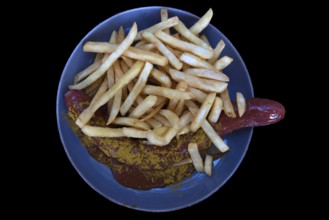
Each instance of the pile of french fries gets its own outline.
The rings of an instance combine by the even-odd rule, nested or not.
[[[201,31],[209,24],[214,12],[210,9],[190,28],[186,27],[177,16],[169,18],[165,8],[160,11],[161,22],[138,32],[137,26],[135,22],[126,37],[122,25],[118,31],[114,30],[108,42],[86,42],[83,48],[85,52],[97,53],[95,60],[91,65],[77,74],[74,79],[74,84],[69,86],[70,89],[84,90],[87,94],[93,97],[91,103],[79,116],[76,123],[86,135],[94,137],[127,137],[144,139],[145,144],[161,146],[169,144],[171,140],[189,132],[195,132],[201,128],[221,152],[226,152],[229,148],[209,123],[216,123],[220,116],[222,109],[228,117],[236,117],[227,89],[229,77],[222,72],[234,59],[227,56],[220,57],[225,45],[224,41],[220,40],[215,48],[211,47],[205,35],[200,36]],[[106,104],[109,116],[106,127],[100,127],[88,125],[89,121],[97,110]],[[203,164],[196,146],[193,143],[189,149],[193,163],[198,171],[204,171]],[[244,114],[246,106],[242,93],[237,93],[238,113],[240,117]],[[205,161],[208,166],[205,172],[211,174],[212,157],[208,155]]]

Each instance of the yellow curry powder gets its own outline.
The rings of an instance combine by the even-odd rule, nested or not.
[[[194,170],[192,165],[188,164],[177,166],[171,166],[175,163],[189,157],[187,150],[188,143],[193,142],[197,143],[200,150],[208,149],[210,147],[211,143],[209,139],[201,129],[193,134],[182,135],[178,140],[174,139],[172,141],[169,145],[163,146],[145,145],[142,140],[130,138],[100,138],[90,137],[83,134],[78,126],[74,122],[80,114],[78,110],[89,105],[89,101],[79,103],[79,108],[74,101],[69,108],[67,119],[73,130],[78,136],[83,144],[87,149],[90,155],[98,161],[110,167],[115,173],[119,174],[123,173],[128,174],[132,171],[132,167],[137,167],[144,179],[153,183],[160,183],[155,187],[159,187],[176,183],[180,181],[191,174]],[[94,117],[90,121],[90,125],[106,126],[106,122],[104,117]]]

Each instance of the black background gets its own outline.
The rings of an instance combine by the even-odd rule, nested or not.
[[[296,51],[295,34],[300,24],[300,20],[291,12],[298,11],[282,2],[278,1],[266,3],[242,3],[235,1],[178,1],[174,3],[169,1],[140,1],[128,2],[121,1],[102,3],[97,1],[82,5],[71,7],[67,5],[51,4],[45,5],[43,10],[38,11],[38,18],[32,21],[34,26],[39,31],[34,40],[42,42],[40,48],[43,71],[34,73],[45,80],[39,89],[44,89],[48,98],[43,101],[48,110],[43,112],[47,118],[46,128],[42,128],[42,138],[47,141],[45,145],[41,144],[43,156],[33,161],[36,166],[34,171],[38,177],[37,181],[32,183],[34,187],[33,194],[37,199],[36,207],[49,213],[61,213],[67,211],[77,214],[104,214],[110,216],[117,214],[121,217],[160,217],[156,214],[132,210],[115,204],[104,198],[87,185],[71,165],[64,151],[57,130],[55,104],[58,82],[66,62],[74,48],[85,35],[98,24],[114,14],[128,9],[145,6],[160,5],[179,8],[201,16],[211,7],[215,13],[211,23],[224,33],[237,49],[245,62],[251,77],[256,97],[272,99],[280,102],[287,108],[286,118],[278,124],[260,128],[255,128],[252,140],[245,158],[239,168],[229,181],[217,192],[202,202],[189,208],[173,212],[160,214],[165,217],[192,217],[198,214],[205,215],[212,214],[219,216],[228,215],[232,217],[242,214],[246,216],[281,216],[285,212],[292,209],[291,205],[299,196],[296,192],[295,186],[292,180],[296,174],[296,165],[288,151],[297,147],[290,144],[292,137],[290,132],[293,118],[291,114],[293,104],[296,100],[290,88],[295,83],[287,75],[294,75],[294,62],[291,58]]]

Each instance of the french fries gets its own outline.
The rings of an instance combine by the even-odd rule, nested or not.
[[[212,48],[205,42],[199,38],[184,25],[183,22],[179,21],[177,25],[174,26],[174,27],[178,33],[179,33],[188,40],[193,43],[204,48],[206,48],[210,50],[212,50]]]
[[[172,36],[161,31],[157,31],[155,34],[161,41],[175,48],[192,53],[200,57],[205,59],[209,59],[213,57],[214,54],[213,51],[199,46],[182,40],[180,40]]]
[[[118,114],[119,112],[122,100],[123,92],[123,88],[121,89],[119,89],[116,93],[113,100],[109,118],[106,124],[108,125],[111,124]],[[115,82],[118,82],[119,80],[123,75],[121,68],[119,68],[118,64],[120,63],[116,62],[114,66],[115,76]]]
[[[156,129],[162,127],[163,125],[161,122],[153,118],[151,118],[145,121],[145,122],[149,124],[153,129]]]
[[[236,98],[238,110],[239,117],[242,117],[245,112],[246,108],[246,102],[244,97],[242,93],[238,92],[236,94]]]
[[[189,143],[188,147],[188,151],[192,160],[192,162],[197,172],[204,172],[204,167],[202,159],[198,149],[198,147],[196,143]]]
[[[182,72],[172,69],[170,69],[170,74],[173,79],[179,82],[183,81],[186,82],[189,86],[193,87],[209,92],[215,92],[219,93],[223,91],[227,88],[227,83],[217,81],[213,80],[205,79],[201,78],[191,75],[186,74]]]
[[[81,129],[84,134],[91,137],[111,137],[109,138],[118,137],[124,137],[125,135],[122,130],[121,128],[115,128],[99,127],[86,125]]]
[[[179,70],[182,68],[182,64],[176,56],[158,39],[151,33],[146,31],[144,31],[142,35],[143,38],[147,41],[154,44],[161,53],[168,58],[169,62],[172,66],[178,70]]]
[[[151,33],[155,33],[155,32],[170,28],[171,27],[177,24],[178,24],[179,20],[180,19],[176,16],[169,19],[156,24],[148,28],[143,30],[138,33],[135,40],[140,40],[143,32],[147,32],[146,31]]]
[[[135,100],[142,91],[145,86],[150,73],[153,67],[154,66],[150,63],[146,62],[143,70],[139,76],[139,77],[135,85],[132,90],[127,97],[123,103],[120,109],[120,111],[121,115],[125,115],[133,104]]]
[[[127,137],[138,138],[146,138],[147,133],[148,131],[138,129],[129,127],[123,127],[122,130],[123,134]]]
[[[191,87],[189,87],[188,90],[190,92],[194,95],[196,100],[201,103],[203,103],[207,96],[208,95],[204,92],[198,89]]]
[[[207,36],[200,34],[210,22],[213,15],[213,9],[209,9],[189,30],[178,17],[168,18],[168,9],[161,9],[161,22],[143,30],[138,31],[136,22],[134,23],[126,37],[123,26],[117,31],[113,30],[109,42],[97,42],[89,41],[84,44],[83,51],[97,53],[96,57],[92,64],[75,75],[73,84],[68,88],[82,90],[92,97],[90,104],[79,116],[75,122],[86,136],[107,138],[126,137],[142,139],[140,143],[145,143],[150,145],[163,146],[170,144],[174,137],[178,139],[183,135],[194,132],[201,128],[216,147],[222,152],[228,151],[230,149],[208,122],[217,123],[223,109],[227,117],[237,117],[228,93],[229,75],[224,74],[223,70],[234,60],[227,56],[220,57],[225,47],[224,40],[219,40],[214,50],[210,45]],[[204,163],[201,157],[196,143],[191,143],[186,147],[191,158],[172,164],[177,166],[192,162],[197,171],[212,176],[213,160],[212,155],[206,155]],[[89,123],[95,112],[105,105],[109,116],[106,127],[92,126]],[[246,110],[246,102],[242,94],[238,92],[236,96],[239,117],[242,117]],[[174,29],[178,32],[172,35],[170,29]]]
[[[102,63],[100,59],[99,61],[97,61],[92,64],[80,72],[75,75],[74,80],[74,84],[76,84],[80,82],[82,80],[88,76],[93,72],[100,67],[101,63]]]
[[[134,47],[130,47],[130,48],[125,51],[124,51],[122,55],[133,59],[152,63],[157,65],[164,66],[168,64],[168,60],[166,57],[153,52]],[[92,42],[90,41],[86,43],[85,44],[83,48],[85,52],[94,52],[109,53],[113,54],[118,48],[119,46],[116,44],[110,44],[106,42]]]
[[[210,21],[212,18],[213,14],[213,10],[211,8],[205,13],[206,14],[202,16],[190,29],[191,32],[195,34],[199,34],[210,22]]]
[[[216,95],[216,93],[209,93],[204,102],[203,103],[195,116],[195,117],[191,124],[191,128],[190,126],[192,132],[196,132],[200,127],[202,123],[203,123],[207,116],[215,99]]]
[[[206,155],[205,159],[204,170],[207,175],[210,176],[212,175],[213,161],[213,156],[209,155]]]
[[[167,130],[168,132],[169,127],[168,126],[164,126],[162,127],[156,128],[153,130],[157,135],[162,136],[164,135]]]
[[[161,21],[163,22],[167,20],[168,20],[168,12],[166,8],[162,8],[160,11]],[[170,34],[170,31],[168,27],[167,29],[163,29],[164,32],[168,34]]]
[[[170,126],[170,122],[167,120],[169,119],[167,119],[162,115],[158,113],[159,114],[154,115],[154,118],[159,121],[165,126]]]
[[[129,117],[138,118],[140,117],[150,109],[154,106],[157,100],[157,96],[150,95],[144,99],[144,101],[139,104],[129,115]]]
[[[170,110],[173,110],[171,111],[175,110],[176,107],[179,101],[179,99],[171,99],[169,103],[167,108]],[[176,87],[176,90],[182,91],[186,91],[188,87],[188,85],[184,82],[182,81],[178,83]]]
[[[161,84],[162,86],[170,88],[172,84],[171,80],[166,74],[159,70],[155,68],[153,68],[151,72],[151,77],[153,78]]]
[[[179,99],[186,100],[194,98],[193,94],[192,94],[189,92],[178,91],[178,90],[167,88],[158,86],[146,85],[144,88],[143,93],[149,95],[153,95],[162,96],[171,99]]]
[[[150,129],[150,126],[145,122],[140,121],[139,119],[127,117],[117,117],[112,123],[117,125],[121,125],[134,127],[139,129],[148,130]]]
[[[127,36],[111,55],[107,58],[104,62],[96,71],[91,74],[85,79],[77,84],[69,86],[70,89],[76,89],[80,90],[85,88],[94,82],[104,74],[109,68],[130,46],[133,42],[137,34],[137,25],[135,22]]]
[[[114,96],[117,91],[121,89],[126,85],[139,74],[144,65],[144,63],[140,61],[139,61],[134,64],[134,66],[127,72],[126,72],[124,76],[116,83],[105,93],[97,100],[94,103],[94,105],[89,105],[89,107],[87,108],[81,113],[76,121],[76,124],[81,128],[88,123],[88,122],[93,115],[101,106],[105,104]]]
[[[230,149],[229,148],[225,143],[219,136],[212,126],[211,126],[207,120],[204,120],[204,121],[201,126],[203,130],[215,146],[222,152],[225,152]],[[198,107],[197,106],[193,101],[189,100],[185,101],[185,104],[194,116],[196,115],[198,111]]]
[[[169,110],[163,109],[159,111],[160,114],[166,117],[169,122],[170,122],[171,126],[172,127],[178,129],[179,127],[179,121],[180,121],[177,115],[171,111]]]
[[[211,64],[204,60],[192,54],[185,52],[179,58],[180,60],[189,65],[194,67],[210,69],[211,70],[216,70],[214,66],[211,65]]]
[[[214,64],[218,59],[222,52],[225,47],[225,44],[223,40],[220,40],[216,46],[214,50],[214,55],[210,60],[209,58],[209,63]]]
[[[202,78],[211,79],[220,81],[227,82],[229,81],[229,77],[223,73],[218,71],[214,71],[209,69],[193,68],[189,68],[191,69],[184,70],[184,73],[188,74]]]
[[[225,56],[221,58],[217,61],[216,62],[214,65],[216,69],[220,71],[221,70],[222,70],[228,66],[233,60],[233,59],[227,56]]]
[[[223,108],[223,103],[221,98],[220,97],[216,97],[211,109],[210,114],[209,112],[208,120],[212,123],[216,123],[218,120],[220,116],[221,112]]]
[[[231,118],[235,118],[236,116],[231,100],[229,94],[228,89],[225,89],[220,95],[223,101],[223,108],[226,115]]]

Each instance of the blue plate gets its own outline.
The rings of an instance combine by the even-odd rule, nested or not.
[[[108,168],[90,157],[87,151],[73,132],[70,126],[64,117],[68,110],[67,109],[64,102],[64,95],[68,90],[68,86],[73,83],[74,75],[92,63],[94,56],[92,53],[84,53],[82,49],[83,45],[86,41],[107,41],[112,31],[117,29],[122,25],[127,28],[132,26],[133,22],[137,21],[139,31],[160,21],[160,11],[161,7],[143,7],[122,12],[106,20],[97,26],[86,35],[77,46],[67,62],[61,77],[59,84],[57,96],[57,119],[58,127],[61,139],[68,157],[75,168],[80,175],[88,184],[91,187],[101,195],[115,203],[131,208],[145,211],[156,212],[172,211],[191,206],[205,199],[217,191],[232,175],[238,167],[242,160],[247,150],[252,134],[252,128],[243,129],[225,137],[225,140],[232,150],[221,159],[214,162],[213,176],[209,177],[204,174],[195,173],[192,177],[186,179],[176,187],[171,186],[144,191],[127,188],[122,186],[116,182]],[[209,25],[203,32],[208,38],[213,48],[221,38],[225,41],[226,46],[222,54],[230,56],[234,59],[233,63],[223,71],[230,77],[229,91],[234,101],[236,91],[242,92],[247,99],[253,97],[253,90],[251,81],[246,66],[237,51],[228,39],[217,29],[213,25]],[[177,16],[189,27],[195,23],[199,18],[191,13],[177,9],[168,8],[169,16]]]

